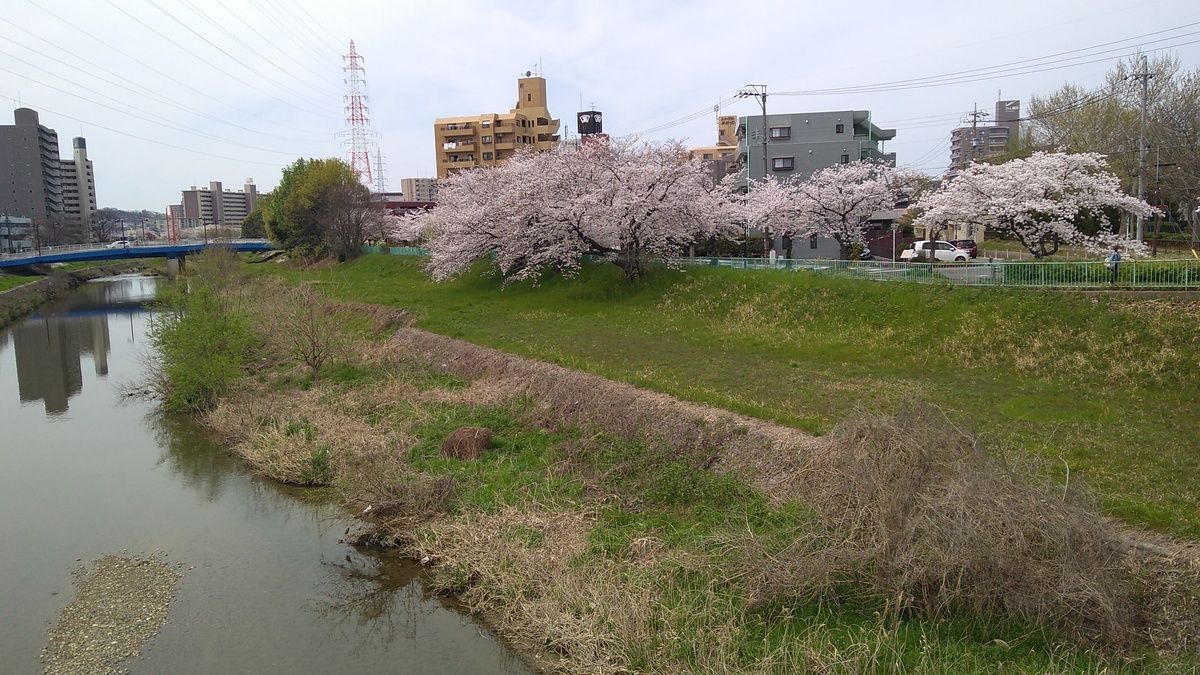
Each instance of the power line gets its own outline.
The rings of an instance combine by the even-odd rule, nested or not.
[[[39,5],[33,0],[25,0],[31,5],[92,40],[160,76],[190,90],[193,86],[184,82],[173,75],[157,68],[107,42],[101,40],[90,32],[72,23],[60,15],[49,10]],[[251,111],[244,110],[219,100],[218,102],[233,111],[246,116],[255,118],[282,128],[300,132],[308,132],[308,130],[290,126],[279,122],[279,118],[269,119]],[[73,54],[71,54],[84,61],[90,61]],[[15,26],[24,32],[29,32],[19,26]]]
[[[108,4],[140,25],[187,53],[201,62],[242,85],[258,90],[279,102],[291,107],[297,107],[292,103],[281,99],[260,86],[252,84],[237,76],[230,73],[175,41],[169,38],[161,32],[117,5],[111,0],[105,0]],[[336,118],[318,110],[309,109],[310,114],[314,114],[324,117],[333,119]]]
[[[63,65],[87,76],[154,102],[225,125],[260,135],[296,143],[318,143],[319,141],[286,137],[243,126],[217,117],[196,109],[185,106],[163,97],[131,80],[100,66],[96,65],[98,69],[132,85],[131,87],[109,79],[87,72],[52,55],[45,53],[1,35],[0,40],[4,40],[46,59]],[[11,54],[0,52],[11,59],[25,64],[30,67],[46,73],[75,87],[98,95],[110,100],[121,103],[122,101],[69,79]],[[59,50],[78,59],[81,57],[66,50]],[[5,71],[27,79],[24,75],[10,70]],[[37,84],[46,84],[41,80],[30,80]],[[0,16],[0,21],[13,24]]]
[[[1022,60],[991,66],[931,76],[847,87],[779,92],[775,96],[806,96],[907,90],[978,81],[1004,75],[1028,74],[1105,61],[1108,57],[1086,61],[1074,62],[1080,59],[1126,50],[1129,45],[1098,51],[1093,51],[1101,47],[1137,40],[1159,34],[1197,26],[1200,21],[1133,37],[1035,58]],[[1200,31],[1193,31],[1184,34],[1151,40],[1138,46],[1142,46],[1200,35]],[[1199,40],[1164,46],[1151,51],[1193,44]],[[1064,59],[1049,60],[1079,52],[1094,52]],[[1031,64],[1025,68],[1020,64]]]
[[[159,141],[135,134],[110,127],[64,113],[53,110],[42,105],[37,105],[38,110],[79,122],[103,130],[155,144],[159,146],[172,148],[193,154],[251,164],[278,168],[278,163],[264,162],[215,154],[197,150]]]
[[[267,77],[204,36],[199,33],[188,24],[163,7],[153,0],[143,0],[148,4],[158,10],[176,23],[211,47],[227,57],[235,63],[271,84],[296,96],[303,100],[308,99],[305,95],[277,81]],[[187,52],[212,67],[242,83],[251,86],[247,83],[237,78],[191,51],[183,48]],[[147,24],[135,18],[136,21],[149,28]],[[116,6],[111,0],[105,0],[111,5]],[[318,114],[325,114],[318,110],[312,109]],[[132,18],[128,12],[120,10]]]

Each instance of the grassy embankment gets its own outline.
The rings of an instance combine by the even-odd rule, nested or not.
[[[767,443],[749,423],[704,422],[695,411],[652,408],[630,426],[644,400],[600,382],[534,365],[520,372],[541,384],[527,389],[504,378],[503,358],[448,343],[423,355],[416,339],[382,341],[397,316],[363,307],[329,308],[307,293],[221,282],[235,297],[188,308],[194,314],[250,311],[260,322],[227,316],[203,330],[182,329],[207,366],[221,344],[259,344],[247,364],[256,374],[227,386],[207,419],[254,468],[280,481],[327,486],[379,528],[368,535],[432,560],[430,582],[488,615],[504,636],[536,653],[560,655],[565,671],[762,672],[1190,672],[1195,657],[1154,655],[1148,645],[1178,648],[1195,631],[1200,598],[1186,569],[1142,567],[1113,543],[1111,529],[1056,485],[1046,490],[984,457],[935,414],[892,423],[843,424],[813,458]],[[1079,358],[1105,338],[1127,348],[1131,327],[1179,337],[1162,304],[1093,304],[1062,297],[859,284],[789,275],[661,274],[634,288],[600,267],[578,281],[500,290],[496,281],[474,276],[444,287],[426,284],[410,261],[376,257],[323,272],[279,272],[298,280],[316,280],[330,295],[418,309],[425,327],[629,380],[823,433],[859,414],[857,404],[889,411],[907,397],[935,400],[969,428],[979,429],[979,400],[1001,400],[1006,428],[983,437],[1003,450],[1040,446],[1021,440],[1053,424],[1041,447],[1063,435],[1059,417],[1082,405],[1075,423],[1109,424],[1150,387],[1168,393],[1174,381],[1163,354],[1136,364]],[[497,440],[481,460],[468,463],[440,456],[441,439],[464,424],[490,427]],[[1089,399],[1109,374],[1140,380],[1101,416]],[[347,337],[315,380],[305,333],[329,345]],[[767,471],[711,472],[735,447]],[[1128,488],[1109,503],[1135,503],[1134,514],[1154,514],[1154,499]],[[939,349],[983,359],[960,367],[937,359]],[[1064,380],[1092,386],[1073,397],[1060,392]],[[1195,521],[1187,514],[1164,525],[1186,533]],[[1073,458],[1072,485],[1079,483],[1080,459]],[[1109,465],[1092,458],[1093,478]]]
[[[421,328],[818,433],[869,411],[894,412],[905,399],[925,400],[940,406],[955,423],[1001,451],[1037,452],[1053,466],[1060,481],[1087,485],[1102,497],[1106,511],[1131,523],[1190,538],[1200,537],[1200,336],[1200,301],[1083,298],[1061,293],[874,283],[816,278],[801,274],[720,270],[662,271],[636,286],[626,286],[612,268],[586,268],[580,279],[501,287],[497,280],[476,274],[448,284],[432,284],[420,273],[417,260],[377,255],[325,270],[301,272],[270,267],[287,278],[319,283],[329,297],[404,308],[416,314]]]
[[[253,467],[277,480],[325,486],[377,527],[367,538],[391,541],[413,556],[430,558],[430,583],[487,615],[506,638],[543,656],[558,655],[561,671],[900,673],[1190,672],[1194,657],[1154,655],[1148,645],[1180,647],[1180,635],[1193,635],[1198,598],[1192,589],[1129,562],[1109,538],[1109,527],[1063,490],[1021,487],[1020,476],[978,454],[969,439],[933,415],[841,425],[815,455],[775,443],[750,421],[722,421],[609,383],[402,330],[391,340],[396,314],[367,308],[326,306],[305,291],[224,281],[194,286],[186,313],[168,313],[164,326],[183,339],[165,361],[196,360],[230,378],[216,391],[202,381],[180,402],[215,401],[206,418]],[[882,342],[863,313],[835,314],[831,303],[862,309],[879,287],[787,277],[661,274],[634,288],[600,268],[578,281],[499,291],[495,282],[475,276],[448,286],[427,286],[410,263],[379,256],[323,273],[287,273],[298,278],[322,277],[329,294],[420,309],[425,326],[596,370],[759,415],[827,433],[861,397],[881,409],[897,407],[906,394],[935,399],[946,385],[928,379],[931,361],[869,377]],[[441,456],[440,441],[462,425],[487,426],[497,438],[483,458],[469,463]],[[953,291],[922,291],[893,311],[954,307]],[[892,324],[889,338],[903,342],[900,326],[941,334],[947,326],[914,319]],[[219,359],[225,344],[253,348],[240,365]],[[807,332],[782,345],[775,338],[790,320]],[[741,458],[745,471],[711,471]],[[311,363],[328,353],[316,379]],[[171,323],[192,316],[205,325]]]

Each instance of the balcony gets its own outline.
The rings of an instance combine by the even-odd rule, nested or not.
[[[473,136],[476,129],[475,125],[471,124],[461,124],[455,125],[439,125],[438,130],[444,137],[450,137]]]

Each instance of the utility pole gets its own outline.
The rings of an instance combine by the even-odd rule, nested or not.
[[[1154,76],[1148,71],[1147,56],[1142,54],[1141,72],[1130,75],[1129,77],[1140,79],[1142,91],[1139,149],[1139,167],[1137,173],[1137,199],[1144,200],[1145,194],[1145,188],[1147,132],[1148,80]],[[1144,235],[1144,217],[1139,213],[1136,220],[1136,240],[1142,243]]]
[[[971,120],[972,129],[971,142],[971,162],[977,160],[977,150],[979,146],[978,127],[978,123],[981,118],[989,116],[989,112],[977,110],[977,104],[973,104],[973,111],[967,115]]]
[[[763,162],[763,177],[764,181],[770,174],[767,148],[769,132],[767,125],[767,85],[747,84],[745,88],[736,94],[737,98],[755,97],[759,99],[762,115],[761,139]],[[749,187],[750,177],[749,162],[747,162],[747,188]],[[764,242],[764,250],[768,247],[765,228],[763,232]],[[747,147],[749,153],[749,133],[747,128]]]

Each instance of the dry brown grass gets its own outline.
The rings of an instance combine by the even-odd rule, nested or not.
[[[1180,591],[1197,589],[1195,568],[1168,553],[1178,548],[1136,545],[1137,539],[1100,514],[1084,494],[1042,481],[1032,464],[1013,466],[984,451],[976,439],[950,425],[934,408],[911,406],[894,419],[868,417],[841,425],[826,439],[807,467],[793,476],[788,490],[819,513],[820,529],[796,533],[788,542],[748,541],[747,578],[758,599],[834,596],[848,583],[889,606],[934,617],[952,612],[980,617],[1015,615],[1064,632],[1083,643],[1126,648],[1152,640],[1163,647],[1184,648],[1197,637],[1197,621],[1182,626],[1164,601],[1149,602],[1155,594],[1181,599]]]
[[[260,390],[244,392],[236,398],[223,401],[206,415],[205,423],[231,443],[233,451],[259,473],[280,482],[307,485],[323,485],[332,483],[351,458],[376,455],[387,452],[396,440],[356,415],[350,415],[323,402],[317,390],[272,395]]]

